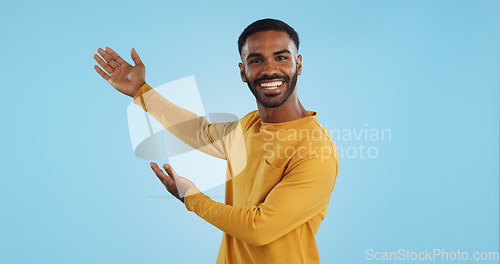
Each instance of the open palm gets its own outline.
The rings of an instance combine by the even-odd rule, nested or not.
[[[145,82],[145,67],[135,49],[131,49],[131,56],[136,66],[132,66],[119,56],[115,51],[108,47],[106,47],[104,51],[101,47],[97,50],[100,55],[94,54],[93,58],[98,62],[102,69],[96,65],[94,65],[94,69],[117,90],[124,94],[133,97]]]

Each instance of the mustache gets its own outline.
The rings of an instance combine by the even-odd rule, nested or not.
[[[289,82],[290,80],[290,78],[288,76],[284,75],[279,75],[275,74],[271,76],[267,75],[265,75],[261,77],[254,80],[254,84],[257,85],[258,83],[259,82],[267,80],[279,79],[283,79],[285,82]]]

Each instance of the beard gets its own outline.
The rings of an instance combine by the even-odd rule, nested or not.
[[[298,76],[297,72],[297,68],[291,80],[288,76],[284,75],[279,76],[281,75],[264,76],[260,78],[256,79],[252,82],[246,82],[249,88],[259,103],[265,107],[271,108],[275,108],[281,106],[290,96],[293,92],[296,86]],[[286,90],[278,94],[266,94],[261,96],[257,90],[259,86],[258,82],[266,80],[271,80],[274,79],[284,79],[282,86],[286,83]]]

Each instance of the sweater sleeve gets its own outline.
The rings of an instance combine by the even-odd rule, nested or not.
[[[234,127],[233,122],[223,123],[210,123],[204,119],[204,117],[198,115],[174,104],[162,96],[146,83],[139,90],[134,97],[133,102],[142,108],[152,116],[164,127],[170,132],[185,143],[194,148],[209,155],[223,159],[228,158],[222,140],[213,139],[214,131],[221,131],[226,134],[229,127]]]
[[[338,163],[335,157],[323,160],[318,157],[312,157],[308,156],[295,163],[283,178],[270,192],[262,204],[251,207],[240,207],[227,205],[213,201],[207,196],[202,193],[195,187],[189,189],[184,200],[186,208],[228,234],[248,243],[260,246],[267,244],[281,237],[306,222],[326,208],[337,177]]]

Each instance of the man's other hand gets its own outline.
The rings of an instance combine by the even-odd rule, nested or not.
[[[172,167],[168,164],[164,164],[163,167],[167,173],[166,175],[159,167],[156,163],[152,162],[150,164],[152,169],[160,180],[171,194],[183,202],[184,202],[184,196],[188,189],[195,186],[191,181],[185,178],[178,175]]]
[[[135,67],[129,64],[110,48],[106,47],[104,51],[101,47],[97,50],[100,55],[94,54],[93,57],[103,69],[94,64],[94,69],[117,90],[124,94],[133,97],[145,82],[145,67],[135,49],[131,49],[131,56],[135,64]]]

